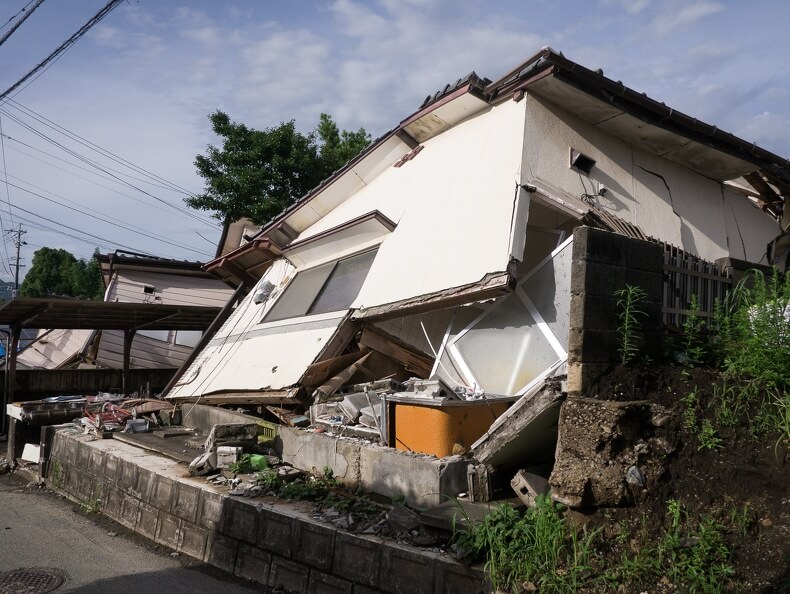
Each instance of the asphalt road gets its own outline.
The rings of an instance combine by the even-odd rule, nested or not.
[[[26,568],[52,568],[65,575],[65,582],[55,592],[134,594],[165,592],[176,594],[273,592],[183,556],[171,556],[170,551],[133,534],[104,516],[86,512],[74,504],[45,489],[30,485],[17,474],[0,476],[0,573]]]

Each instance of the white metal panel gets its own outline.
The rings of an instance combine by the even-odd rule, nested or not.
[[[750,262],[766,263],[765,256],[768,242],[779,234],[780,230],[778,222],[770,218],[737,190],[726,186],[723,193],[724,211],[724,216],[729,246],[730,257],[746,260]]]
[[[427,141],[424,149],[412,160],[382,175],[346,204],[343,215],[349,219],[376,208],[397,223],[398,227],[384,239],[365,283],[353,307],[360,308],[371,307],[476,282],[489,273],[505,271],[509,258],[514,192],[520,173],[524,110],[524,104],[508,101],[486,111]]]
[[[84,350],[94,331],[88,330],[55,329],[46,333],[42,339],[32,344],[18,355],[17,362],[28,368],[35,368],[54,369]]]
[[[164,304],[183,305],[191,305],[220,307],[225,304],[232,294],[232,289],[217,279],[180,275],[176,274],[134,270],[118,270],[115,276],[115,280],[107,297],[107,301],[134,302],[154,302],[154,297],[160,297],[156,301]],[[154,288],[155,293],[151,294],[143,292],[146,286]]]
[[[540,179],[568,194],[580,197],[583,193],[596,194],[601,187],[608,189],[604,197],[595,197],[596,204],[617,216],[640,227],[648,235],[667,242],[708,260],[712,260],[729,255],[729,247],[740,242],[734,220],[726,224],[725,202],[722,198],[722,184],[667,159],[626,143],[553,104],[531,95],[527,102],[524,172],[525,178]],[[585,176],[569,167],[568,155],[571,147],[584,153],[597,161],[590,175]],[[753,226],[755,244],[770,241],[769,235],[758,238],[768,225],[757,223]],[[652,136],[644,142],[655,140]]]
[[[224,340],[214,341],[204,350],[176,387],[167,396],[178,397],[192,396],[220,391],[277,390],[289,387],[298,381],[308,365],[312,363],[336,330],[343,316],[311,324],[300,323],[312,318],[302,318],[292,321],[290,325],[281,325],[267,330],[266,325],[261,325],[256,332],[248,332],[242,335],[233,335]]]

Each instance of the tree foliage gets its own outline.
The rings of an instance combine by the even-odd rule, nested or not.
[[[67,296],[88,299],[103,299],[104,287],[100,267],[94,255],[90,260],[78,259],[67,250],[44,247],[35,252],[32,261],[31,267],[20,287],[19,296],[29,297]]]
[[[258,224],[265,224],[355,156],[370,143],[370,135],[362,128],[355,132],[340,130],[329,115],[321,114],[319,122],[313,131],[305,135],[298,131],[293,120],[265,130],[256,130],[231,120],[227,114],[218,110],[209,116],[213,130],[222,140],[222,147],[209,145],[206,154],[197,156],[195,162],[199,175],[205,179],[204,193],[185,199],[189,206],[196,209],[212,211],[217,219],[234,221],[246,216]]]

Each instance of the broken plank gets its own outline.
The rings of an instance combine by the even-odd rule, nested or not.
[[[266,406],[267,410],[276,417],[284,424],[296,427],[302,427],[310,424],[310,420],[305,416],[279,407],[271,406]]]
[[[433,359],[408,346],[402,341],[378,329],[366,326],[359,341],[360,345],[382,354],[398,362],[408,370],[422,377],[429,377],[433,364]]]

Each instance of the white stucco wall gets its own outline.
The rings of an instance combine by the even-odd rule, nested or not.
[[[373,210],[378,210],[396,223],[396,229],[385,238],[354,307],[371,307],[478,281],[488,273],[505,270],[508,262],[510,233],[515,185],[519,175],[524,119],[524,104],[508,101],[473,116],[424,143],[424,148],[416,157],[399,168],[389,167],[376,178],[300,235],[300,240],[336,226]]]
[[[754,246],[766,244],[772,234],[766,232],[772,225],[770,217],[750,206],[746,198],[736,196],[722,184],[660,157],[635,147],[597,128],[551,103],[532,95],[527,98],[523,171],[525,180],[540,179],[578,198],[584,192],[595,194],[602,185],[608,190],[605,196],[597,199],[598,205],[618,216],[639,226],[648,235],[665,241],[708,260],[729,256],[743,257],[740,237],[733,237],[736,215],[739,229],[746,239],[748,259],[756,261],[761,259]],[[595,159],[597,163],[588,177],[569,167],[569,151],[571,147]]]

